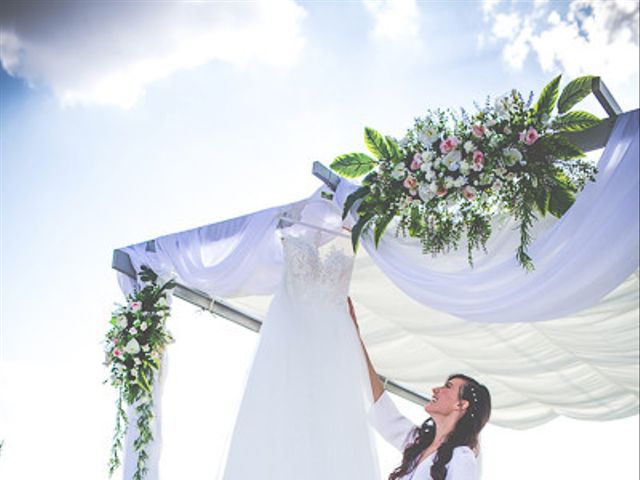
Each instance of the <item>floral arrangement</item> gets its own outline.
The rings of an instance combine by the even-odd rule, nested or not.
[[[496,99],[493,105],[488,97],[484,106],[476,105],[477,113],[470,117],[463,109],[459,115],[451,111],[430,111],[425,117],[417,118],[414,125],[400,141],[365,127],[365,143],[375,158],[363,153],[352,153],[338,156],[330,166],[338,173],[349,178],[365,176],[360,187],[346,198],[343,218],[355,207],[358,219],[352,230],[353,248],[357,250],[358,240],[365,229],[372,229],[376,247],[389,222],[397,218],[396,234],[419,238],[424,253],[437,254],[458,248],[462,239],[466,237],[469,264],[473,266],[473,249],[485,248],[491,233],[491,218],[498,214],[509,214],[519,223],[520,243],[516,253],[517,261],[528,271],[534,268],[526,249],[531,241],[530,229],[538,214],[561,217],[573,203],[576,194],[590,180],[595,180],[596,167],[584,159],[584,152],[561,133],[581,131],[596,126],[601,120],[589,112],[568,110],[592,92],[593,76],[580,77],[569,83],[559,96],[560,76],[556,76],[542,91],[536,103],[532,107],[533,93],[526,102],[516,89]]]
[[[109,382],[118,390],[116,423],[109,463],[109,476],[121,465],[120,456],[128,423],[127,415],[123,407],[123,402],[129,405],[135,405],[137,416],[138,438],[134,440],[134,447],[137,452],[137,467],[133,479],[141,480],[147,472],[146,462],[148,457],[146,447],[153,439],[151,424],[153,417],[153,406],[152,391],[156,375],[159,371],[165,346],[174,340],[164,326],[170,313],[170,294],[176,284],[173,280],[163,281],[148,267],[142,266],[139,274],[143,287],[129,296],[127,305],[118,305],[111,315],[111,326],[106,335],[105,344],[105,364],[110,370]]]

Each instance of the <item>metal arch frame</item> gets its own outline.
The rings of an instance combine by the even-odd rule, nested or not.
[[[623,114],[622,110],[604,83],[599,77],[594,77],[592,84],[592,91],[608,116],[597,126],[582,132],[572,132],[564,134],[566,138],[586,151],[592,151],[602,148],[606,145],[618,115]],[[259,332],[263,321],[244,312],[221,299],[212,297],[205,293],[179,284],[174,291],[175,296],[213,314],[224,318],[255,332]],[[387,390],[416,404],[423,405],[430,399],[383,376],[378,375]],[[331,190],[335,191],[340,183],[341,178],[320,162],[314,161],[311,173],[327,185]],[[115,249],[113,253],[112,268],[132,278],[136,278],[136,273],[129,256],[123,249]],[[155,251],[155,240],[146,241],[146,251]]]

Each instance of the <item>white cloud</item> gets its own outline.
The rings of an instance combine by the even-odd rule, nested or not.
[[[553,8],[553,2],[538,1],[528,5],[532,7],[531,11],[516,10],[513,3],[507,12],[498,11],[494,2],[486,2],[492,6],[485,9],[485,20],[494,37],[494,42],[498,39],[504,39],[503,56],[505,63],[516,69],[521,69],[529,53],[533,53],[545,72],[563,71],[569,77],[591,74],[603,76],[609,85],[621,84],[638,75],[638,29],[639,13],[637,1],[613,0],[605,2],[594,0],[573,0],[569,5],[568,12],[564,17]]]
[[[300,26],[307,12],[292,0],[242,3],[205,3],[139,2],[122,5],[105,2],[53,2],[39,5],[38,9],[27,3],[17,3],[0,7],[0,60],[4,69],[13,76],[24,78],[32,85],[48,85],[65,104],[94,104],[130,107],[144,94],[146,86],[179,70],[201,66],[214,60],[241,66],[256,62],[281,67],[293,63],[305,45]]]
[[[364,5],[374,18],[375,24],[373,36],[379,40],[383,40],[419,42],[419,12],[417,7],[416,0],[363,0]]]

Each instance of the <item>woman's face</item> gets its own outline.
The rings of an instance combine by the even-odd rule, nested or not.
[[[443,386],[434,388],[432,390],[432,399],[425,407],[426,412],[433,416],[435,414],[446,416],[454,412],[463,410],[468,403],[463,400],[459,400],[460,389],[466,382],[462,379],[458,378],[454,378],[447,381]]]

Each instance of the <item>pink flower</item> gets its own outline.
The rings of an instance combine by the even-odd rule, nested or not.
[[[420,153],[416,153],[413,158],[410,168],[413,172],[419,169],[423,163],[423,159],[421,154]]]
[[[417,186],[417,179],[412,175],[408,175],[406,179],[405,179],[403,183],[404,187],[408,189],[412,195],[413,195]]]
[[[443,197],[448,193],[448,189],[447,188],[443,186],[439,186],[436,192],[436,195],[439,197]]]
[[[519,141],[524,143],[525,141],[525,139],[526,131],[523,131],[519,133]]]
[[[481,171],[484,165],[484,154],[480,150],[476,150],[473,154],[473,167],[472,167],[474,171]]]
[[[462,189],[462,193],[465,198],[470,201],[474,200],[476,197],[476,192],[474,188],[468,185]]]
[[[142,307],[142,302],[140,301],[133,301],[135,302],[131,302],[129,306],[131,311],[134,312],[135,312],[139,311]]]
[[[122,357],[123,351],[116,347],[117,348],[114,348],[112,352],[115,357],[120,358]]]
[[[450,136],[452,137],[449,137],[440,144],[440,149],[443,154],[447,154],[455,149],[459,142],[458,139],[454,136]]]
[[[483,136],[485,132],[485,130],[484,126],[477,124],[478,125],[473,125],[472,128],[473,135],[474,135],[479,138]]]
[[[530,127],[526,133],[525,137],[524,138],[524,142],[528,145],[532,145],[539,137],[539,135],[536,129],[532,127]]]

